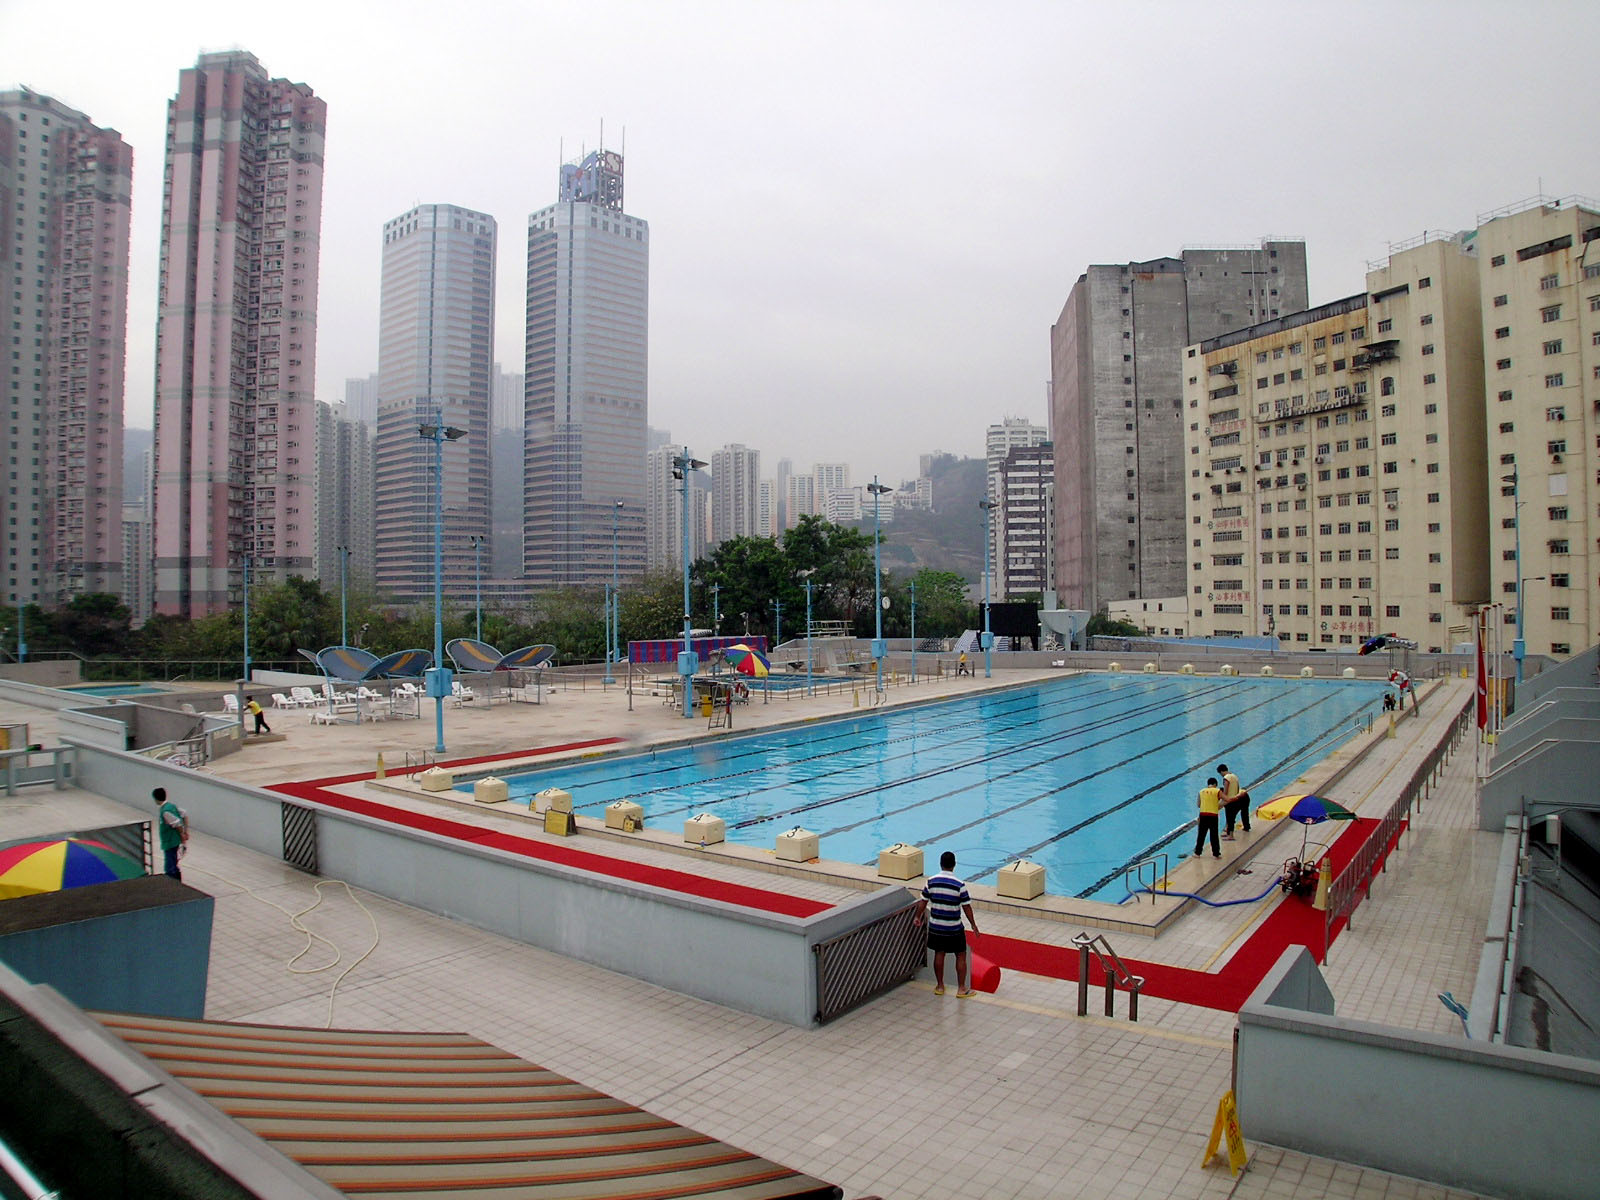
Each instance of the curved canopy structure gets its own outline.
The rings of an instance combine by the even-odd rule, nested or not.
[[[537,668],[550,661],[556,653],[556,646],[546,644],[524,647],[503,655],[494,646],[472,639],[461,638],[450,641],[446,646],[446,652],[459,671],[483,673]]]
[[[376,655],[360,648],[345,646],[333,646],[319,651],[315,656],[318,667],[330,678],[348,682],[357,682],[371,677],[371,668],[379,661]]]
[[[396,652],[379,660],[369,669],[368,678],[420,678],[428,668],[433,665],[432,653],[425,649],[409,649]]]

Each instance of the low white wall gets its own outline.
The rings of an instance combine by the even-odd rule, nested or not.
[[[1507,818],[1521,814],[1523,800],[1547,800],[1575,794],[1593,795],[1594,779],[1600,778],[1600,742],[1555,740],[1549,738],[1527,748],[1506,764],[1497,764],[1492,774],[1482,783],[1479,793],[1479,830],[1499,831]],[[1560,721],[1556,727],[1591,726],[1592,722]]]
[[[60,713],[58,719],[59,736],[74,742],[119,751],[126,749],[128,734],[128,725],[123,721],[113,718],[76,710],[67,710]]]
[[[1589,1200],[1600,1168],[1600,1144],[1593,1132],[1600,1120],[1600,1064],[1565,1056],[1393,1028],[1304,1011],[1269,1001],[1304,948],[1289,949],[1238,1014],[1236,1094],[1244,1136],[1250,1139],[1487,1194],[1547,1200]]]
[[[905,888],[888,886],[806,919],[775,915],[581,871],[431,834],[77,741],[77,785],[139,807],[153,808],[149,790],[160,785],[187,811],[195,830],[282,859],[282,804],[288,803],[316,811],[319,874],[533,945],[740,1010],[802,1026],[814,1024],[817,1005],[813,945],[911,903]]]

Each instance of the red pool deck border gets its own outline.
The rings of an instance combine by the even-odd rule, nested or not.
[[[545,842],[449,818],[417,813],[389,804],[341,794],[331,788],[375,778],[368,772],[270,785],[267,790],[475,846],[491,848],[608,877],[778,915],[805,919],[834,906],[828,903]],[[1299,897],[1281,897],[1271,913],[1216,973],[1127,958],[1123,960],[1130,971],[1143,977],[1145,996],[1236,1013],[1289,945],[1306,945],[1318,962],[1325,961],[1324,914]],[[1080,953],[1074,948],[986,933],[974,941],[986,957],[1002,968],[1075,983]],[[1331,844],[1326,854],[1335,878],[1381,826],[1377,820],[1357,817]],[[442,762],[450,768],[617,745],[624,739],[609,737]],[[1398,831],[1373,864],[1374,875],[1397,846]],[[1097,960],[1091,960],[1091,983],[1102,987],[1105,978]],[[1345,929],[1342,919],[1326,931],[1329,944]]]

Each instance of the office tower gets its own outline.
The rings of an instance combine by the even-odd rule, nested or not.
[[[673,460],[686,452],[682,446],[665,445],[648,451],[645,462],[647,543],[649,550],[648,566],[650,570],[681,570],[683,528],[682,523],[683,497],[681,481],[673,477]],[[689,492],[690,538],[690,565],[705,556],[707,548],[708,492],[702,485],[702,476],[698,473],[691,476]]]
[[[1185,249],[1179,257],[1123,265],[1091,266],[1075,284],[1051,333],[1051,425],[1056,477],[1054,529],[1058,590],[1063,608],[1099,610],[1114,598],[1178,595],[1186,581],[1183,351],[1192,344],[1308,306],[1304,243],[1265,241],[1256,249]]]
[[[849,463],[815,463],[812,472],[815,499],[819,508],[825,504],[828,496],[832,491],[849,489],[851,485],[851,475]]]
[[[346,379],[344,387],[344,416],[352,420],[360,421],[368,427],[369,431],[376,428],[379,393],[379,375],[375,372],[368,376]]]
[[[1486,381],[1489,560],[1493,601],[1505,604],[1506,643],[1514,644],[1519,599],[1527,654],[1563,657],[1600,641],[1600,453],[1596,449],[1600,431],[1600,209],[1591,201],[1540,199],[1480,217],[1477,244]]]
[[[1185,350],[1184,364],[1188,427],[1191,630],[1201,634],[1265,635],[1301,648],[1353,648],[1373,633],[1398,633],[1427,650],[1446,650],[1472,638],[1472,614],[1487,598],[1483,364],[1473,237],[1466,235],[1401,247],[1368,275],[1369,292],[1213,338]]]
[[[497,225],[491,216],[449,204],[424,204],[384,223],[379,356],[380,397],[375,445],[375,570],[381,592],[409,602],[433,597],[435,521],[442,518],[442,569],[445,594],[453,599],[472,589],[479,563],[491,559],[474,548],[473,538],[488,538],[491,532],[491,385],[495,305],[494,290]],[[438,423],[464,431],[465,437],[442,445],[442,513],[436,514],[436,445],[418,430]]]
[[[789,485],[789,480],[793,474],[793,464],[790,458],[784,457],[777,460],[775,475],[773,479],[774,489],[774,529],[775,535],[790,527],[787,516],[786,507]]]
[[[623,210],[623,159],[615,152],[597,151],[561,168],[558,203],[530,215],[528,233],[523,567],[532,584],[541,587],[610,583],[614,519],[618,500],[624,503],[619,531],[619,559],[623,576],[635,576],[645,565],[647,383],[648,225]]]
[[[1000,424],[988,426],[986,432],[986,480],[985,493],[988,498],[997,502],[1001,501],[1000,480],[1001,467],[1012,447],[1036,447],[1049,440],[1048,430],[1019,417],[1004,417]],[[997,537],[993,547],[994,561],[990,564],[994,580],[1001,580],[1005,576],[1001,542]]]
[[[994,594],[1002,600],[1041,595],[1051,586],[1049,575],[1049,527],[1046,521],[1048,496],[1054,484],[1053,451],[1048,441],[1031,444],[1013,444],[1001,460],[994,492],[1000,507],[991,513],[997,567]]]
[[[84,115],[46,96],[23,89],[0,93],[0,289],[9,316],[9,353],[0,364],[0,443],[6,447],[5,520],[0,523],[0,584],[6,605],[35,602],[53,607],[86,592],[122,592],[123,413],[132,153],[116,131],[97,127]]]
[[[242,599],[244,559],[252,558],[253,582],[264,583],[314,571],[316,411],[313,399],[325,105],[306,85],[269,77],[253,55],[236,51],[202,55],[194,68],[183,70],[168,112],[156,356],[155,439],[155,559],[157,612],[194,617],[225,609]]]
[[[874,506],[868,501],[864,501],[861,488],[836,487],[828,490],[821,510],[829,522],[835,524],[853,524],[863,519],[872,520]],[[880,499],[879,504],[880,521],[887,517],[892,511],[892,503],[885,506]]]
[[[759,478],[759,452],[740,444],[729,444],[713,452],[710,461],[712,488],[712,547],[737,537],[754,536],[759,532],[757,523]]]
[[[524,426],[523,414],[525,379],[523,373],[506,373],[498,362],[493,366],[492,387],[492,427],[494,431],[513,430],[520,435]]]
[[[316,538],[317,576],[325,591],[332,594],[341,586],[341,558],[348,549],[343,581],[350,587],[372,588],[375,577],[374,443],[371,428],[338,405],[319,403],[317,449],[317,525]]]
[[[819,509],[814,475],[809,474],[792,474],[788,477],[784,497],[784,509],[785,529],[795,528],[802,516],[817,514]]]
[[[756,532],[758,536],[775,538],[780,530],[779,519],[780,508],[776,483],[772,478],[766,478],[759,481],[757,497]]]
[[[122,601],[129,611],[131,627],[140,628],[147,622],[153,610],[154,587],[153,566],[153,450],[147,448],[139,455],[136,463],[124,466],[124,495],[134,494],[136,498],[124,501],[121,507],[122,527]]]

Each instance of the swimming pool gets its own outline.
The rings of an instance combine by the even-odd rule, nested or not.
[[[1384,687],[1380,682],[1257,678],[1084,674],[1033,686],[794,728],[594,761],[560,764],[506,777],[514,801],[553,785],[570,791],[576,811],[599,819],[608,803],[626,798],[642,805],[648,825],[670,829],[702,810],[724,818],[732,842],[771,849],[778,834],[799,825],[820,835],[822,858],[875,865],[879,850],[898,842],[921,846],[931,866],[940,851],[954,850],[964,878],[989,883],[1003,864],[1021,857],[1043,864],[1050,893],[1114,901],[1124,898],[1123,867],[1164,849],[1176,858],[1192,849],[1196,793],[1220,761],[1227,761],[1260,804],[1351,733],[1359,713],[1376,711]]]
[[[159,694],[164,690],[158,687],[140,684],[106,684],[104,685],[74,685],[66,689],[76,693],[100,697],[117,697],[141,695]]]

